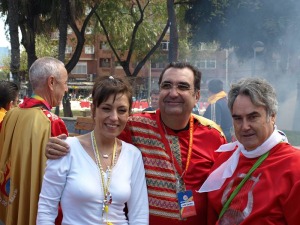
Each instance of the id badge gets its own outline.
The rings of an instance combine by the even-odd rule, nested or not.
[[[181,218],[185,218],[196,215],[195,203],[193,199],[193,194],[191,190],[185,190],[187,191],[178,192],[177,195],[179,206]]]

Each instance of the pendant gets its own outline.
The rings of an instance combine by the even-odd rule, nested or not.
[[[103,158],[107,159],[109,156],[108,154],[103,154],[103,156],[102,154]]]
[[[104,212],[107,213],[108,213],[109,209],[109,206],[112,202],[112,196],[110,192],[108,191],[105,195],[104,197],[102,211],[102,216]]]
[[[108,205],[106,206],[110,205],[112,202],[112,196],[110,192],[108,190],[107,193],[105,195],[105,201],[104,199],[105,205]]]

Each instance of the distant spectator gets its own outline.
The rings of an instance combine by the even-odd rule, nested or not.
[[[0,83],[0,123],[3,119],[3,118],[8,110],[13,107],[18,105],[18,98],[19,90],[18,86],[14,83],[9,81],[1,80]]]
[[[197,105],[196,103],[192,111],[193,114],[200,115],[200,113]]]
[[[147,108],[142,111],[156,111],[154,110],[158,109],[159,94],[159,90],[155,89],[151,91],[150,96],[151,100],[150,105],[151,106]]]
[[[227,103],[227,95],[223,89],[223,83],[221,80],[217,79],[213,79],[209,81],[208,86],[209,97],[208,100],[209,104],[203,116],[214,121],[215,122],[219,125],[220,125],[225,135],[228,142],[231,142],[232,140],[231,130],[233,126],[232,121],[231,113],[230,112]]]

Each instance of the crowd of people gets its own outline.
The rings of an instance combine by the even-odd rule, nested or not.
[[[66,83],[67,75],[62,63],[51,58],[40,58],[29,68],[30,80],[34,89],[34,95],[19,106],[9,110],[4,117],[0,134],[0,222],[6,225],[37,224],[135,224],[196,225],[229,224],[256,225],[261,224],[296,225],[300,216],[300,209],[296,206],[300,190],[300,173],[296,167],[300,162],[300,152],[288,143],[287,137],[276,128],[276,117],[278,106],[275,90],[266,80],[259,78],[246,78],[233,83],[227,95],[219,80],[213,80],[208,83],[210,94],[208,110],[204,117],[193,113],[193,108],[200,98],[201,71],[187,62],[174,62],[165,67],[159,78],[159,90],[153,93],[152,109],[131,115],[132,97],[132,89],[124,78],[113,76],[100,77],[95,81],[92,93],[91,113],[96,127],[89,133],[73,137],[67,137],[68,133],[61,119],[51,114],[49,109],[58,104],[67,88]],[[54,132],[58,124],[59,132]],[[155,107],[155,100],[159,103]]]

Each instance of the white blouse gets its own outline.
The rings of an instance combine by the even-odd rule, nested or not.
[[[110,186],[109,190],[112,196],[112,203],[109,207],[109,212],[102,215],[102,209],[104,196],[102,184],[97,165],[84,149],[76,137],[69,137],[66,141],[70,147],[70,154],[57,160],[48,160],[40,195],[38,207],[37,224],[40,225],[53,224],[57,216],[58,206],[59,202],[61,202],[63,217],[62,225],[79,225],[86,224],[93,225],[106,224],[106,219],[116,225],[134,224],[145,225],[149,225],[149,215],[148,200],[145,177],[145,171],[140,150],[128,143],[122,141],[122,149],[116,164],[112,169]],[[125,202],[127,204],[129,221],[127,221],[123,210]]]

